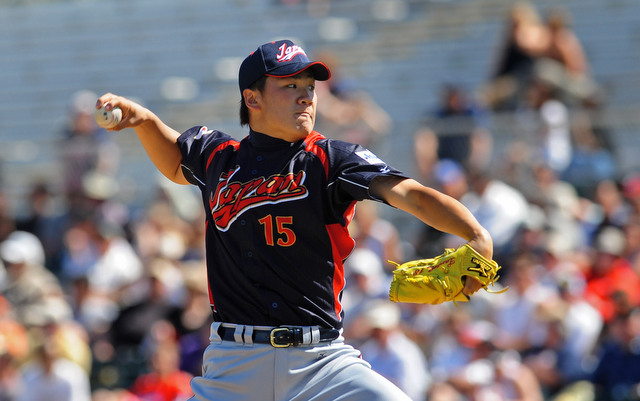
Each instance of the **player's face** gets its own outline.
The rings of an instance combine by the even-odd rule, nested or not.
[[[295,141],[303,138],[312,132],[315,124],[317,96],[315,90],[315,80],[310,73],[304,72],[295,76],[283,78],[277,77],[268,77],[262,95],[261,111],[263,124],[261,132],[290,141]]]

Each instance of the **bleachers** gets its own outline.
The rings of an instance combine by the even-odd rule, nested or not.
[[[55,148],[70,95],[78,89],[90,89],[98,93],[111,91],[140,99],[178,129],[187,129],[189,124],[203,123],[226,129],[233,135],[244,135],[236,121],[238,94],[235,82],[221,80],[213,70],[222,57],[240,57],[266,39],[288,36],[302,40],[310,51],[327,47],[340,56],[344,73],[353,76],[394,118],[393,139],[384,145],[381,156],[403,169],[411,171],[411,135],[422,113],[434,107],[442,84],[446,82],[457,82],[472,90],[483,82],[488,73],[510,0],[406,1],[410,12],[404,21],[379,21],[371,16],[375,0],[333,0],[329,16],[351,18],[357,27],[356,36],[342,42],[325,41],[318,31],[322,18],[307,15],[305,2],[295,7],[276,5],[274,0],[188,0],[177,2],[169,0],[104,1],[60,2],[27,6],[0,7],[0,152],[5,190],[14,198],[20,198],[33,176],[41,174],[56,181]],[[640,3],[635,0],[565,0],[565,4],[572,13],[576,31],[583,41],[597,78],[609,90],[611,107],[630,107],[640,105]],[[155,173],[134,136],[121,133],[115,137],[123,146],[123,176],[136,177],[142,194],[155,183],[149,178]],[[200,84],[200,94],[189,104],[167,101],[160,96],[160,82],[170,76],[188,76]],[[553,0],[540,0],[535,2],[542,11],[557,3]],[[34,152],[18,151],[25,148]]]

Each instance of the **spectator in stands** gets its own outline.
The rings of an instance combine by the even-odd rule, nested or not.
[[[76,197],[82,190],[82,182],[84,175],[90,172],[96,172],[113,176],[117,170],[119,162],[119,149],[105,130],[97,126],[94,116],[96,94],[88,90],[80,90],[72,95],[69,105],[68,115],[69,119],[65,127],[60,145],[60,158],[63,168],[63,190],[72,208]]]
[[[0,189],[0,241],[5,240],[12,232],[16,230],[15,220],[9,200],[9,196]]]
[[[175,268],[170,262],[163,260],[157,260],[148,266],[149,273],[144,275],[136,287],[138,292],[138,299],[123,307],[111,327],[109,334],[111,338],[111,342],[116,348],[140,350],[149,332],[149,328],[159,321],[169,321],[181,334],[181,317],[182,305],[172,302],[169,289],[182,278],[175,274]]]
[[[370,330],[365,321],[365,313],[373,299],[388,299],[388,293],[391,279],[383,267],[383,262],[373,250],[366,248],[355,248],[345,263],[345,276],[347,284],[343,292],[342,300],[343,310],[351,318],[344,322],[344,334],[351,344],[356,345],[365,340]]]
[[[529,201],[539,205],[550,219],[549,224],[560,229],[564,226],[573,226],[579,223],[577,219],[580,213],[580,206],[581,199],[574,186],[560,178],[556,172],[547,163],[541,163],[533,167],[534,181],[530,195]]]
[[[559,175],[566,171],[572,159],[573,151],[570,122],[570,115],[568,107],[558,98],[557,90],[547,83],[540,80],[534,80],[529,85],[526,102],[523,106],[523,112],[531,112],[536,122],[533,143],[534,150],[537,158],[543,161]]]
[[[64,317],[71,317],[72,313],[59,280],[48,270],[44,266],[44,252],[40,241],[31,233],[16,231],[0,244],[0,257],[7,271],[7,279],[2,288],[2,294],[11,305],[12,310],[18,322],[27,326],[39,325],[49,320]]]
[[[523,401],[543,401],[544,397],[543,390],[537,377],[527,365],[523,363],[520,356],[517,352],[506,350],[493,355],[496,377],[494,383],[487,388],[479,391],[479,397],[489,398],[496,395],[507,399],[515,399]]]
[[[463,340],[462,336],[473,317],[470,309],[465,306],[459,307],[443,305],[443,308],[426,307],[421,310],[420,315],[426,315],[427,322],[419,322],[414,320],[410,322],[410,331],[420,339],[420,344],[428,359],[430,371],[435,384],[446,382],[448,378],[471,361],[473,350]],[[408,321],[405,317],[403,321]]]
[[[436,132],[432,128],[425,125],[416,130],[413,139],[413,144],[416,173],[417,180],[426,185],[433,185],[434,183],[433,179],[434,169],[438,160],[438,140]]]
[[[91,373],[93,361],[90,345],[90,339],[86,330],[77,322],[70,317],[64,317],[48,321],[35,329],[43,331],[46,337],[54,341],[60,357],[64,358],[75,363],[88,375]]]
[[[22,382],[20,392],[17,400],[22,401],[40,400],[61,401],[87,401],[91,399],[89,379],[87,372],[74,362],[66,358],[60,356],[60,349],[54,338],[46,335],[41,331],[37,331],[34,337],[33,360],[22,367]]]
[[[403,250],[400,236],[396,227],[388,220],[382,217],[378,213],[378,203],[371,201],[363,201],[357,205],[353,220],[349,227],[352,236],[356,241],[358,247],[363,247],[372,250],[384,263],[385,267],[392,268],[391,264],[385,262],[390,260],[395,261],[403,260]]]
[[[92,401],[145,401],[126,389],[120,388],[109,389],[105,388],[100,388],[92,392]]]
[[[540,55],[540,59],[537,63],[535,73],[537,78],[547,81],[560,91],[563,101],[571,105],[578,105],[595,100],[597,89],[591,74],[589,63],[580,40],[571,27],[571,16],[567,8],[560,6],[554,6],[547,13],[545,21],[549,37],[546,47]]]
[[[345,276],[350,284],[343,294],[343,306],[346,311],[375,298],[386,298],[388,295],[388,288],[391,278],[385,271],[383,267],[383,263],[377,254],[373,251],[367,248],[356,248],[352,252],[348,260],[345,261]]]
[[[579,39],[571,29],[571,16],[569,12],[565,7],[559,6],[555,6],[547,13],[546,22],[550,35],[549,45],[542,56],[556,61],[566,68],[567,72],[571,74],[582,75],[589,73],[589,67],[587,59]]]
[[[503,260],[513,251],[512,246],[516,242],[516,237],[521,231],[529,216],[529,203],[520,191],[508,185],[500,179],[494,177],[490,171],[473,170],[469,172],[467,179],[471,189],[461,198],[461,202],[470,209],[481,223],[490,233],[494,241],[494,257],[498,260]]]
[[[122,295],[121,291],[141,278],[143,274],[143,266],[133,247],[126,239],[124,229],[114,222],[100,217],[92,217],[84,220],[69,229],[65,235],[65,251],[62,262],[62,273],[68,281],[79,277],[86,276],[92,289],[108,296],[115,300],[119,300]]]
[[[555,281],[559,289],[559,296],[551,296],[542,302],[538,311],[539,315],[549,322],[547,339],[543,346],[526,356],[525,362],[534,372],[539,379],[547,394],[554,394],[564,390],[572,383],[585,380],[590,373],[589,360],[592,356],[604,325],[604,320],[598,311],[584,299],[585,281],[580,272],[566,269],[562,273],[554,272]]]
[[[204,267],[204,261],[192,261],[180,263],[179,267],[185,293],[184,300],[179,303],[181,307],[181,313],[180,324],[185,333],[199,332],[203,328],[209,328],[212,318],[210,311],[208,288],[205,280],[202,280],[201,274]],[[168,277],[163,281],[177,281]]]
[[[640,216],[640,173],[633,171],[626,174],[623,178],[621,184],[622,193],[624,198],[631,208],[633,215]]]
[[[54,215],[52,220],[58,236],[53,245],[53,253],[55,270],[63,282],[77,278],[79,274],[84,274],[89,270],[89,266],[99,255],[100,251],[96,246],[95,240],[99,238],[97,223],[103,228],[110,227],[114,230],[120,230],[123,237],[127,236],[127,225],[130,217],[128,206],[117,200],[119,185],[112,172],[108,171],[103,172],[96,169],[81,172],[79,181],[72,191],[64,194],[64,210]],[[85,141],[94,142],[94,137],[80,136],[72,141],[78,144]],[[74,239],[80,242],[69,241],[68,235],[76,235]],[[98,157],[94,153],[86,158]],[[69,148],[73,148],[77,144],[70,144]]]
[[[61,220],[61,216],[63,213],[62,206],[57,201],[56,196],[50,184],[45,180],[38,180],[32,184],[28,194],[28,199],[25,201],[27,210],[25,215],[16,220],[16,229],[19,231],[25,231],[34,234],[42,243],[45,254],[46,267],[55,274],[59,276],[59,253],[61,249],[63,233],[66,228]]]
[[[444,193],[457,199],[467,206],[489,231],[494,239],[494,257],[498,260],[504,260],[511,251],[527,221],[529,214],[530,206],[528,201],[520,191],[497,178],[494,173],[487,169],[476,169],[466,170],[458,163],[448,159],[437,162],[433,171],[434,185]],[[428,229],[423,229],[415,246],[419,253],[430,255],[442,252],[442,247],[456,247],[460,245],[451,235],[444,235],[436,230]]]
[[[40,238],[43,235],[39,235],[42,231],[47,231],[41,227],[44,224],[52,206],[53,194],[47,182],[44,180],[33,183],[30,188],[27,201],[27,207],[26,216],[16,219],[16,229],[32,233]]]
[[[204,267],[204,260],[199,261],[192,261],[182,264],[182,271],[187,295],[181,311],[180,323],[184,332],[178,339],[181,352],[181,360],[180,369],[196,376],[201,374],[203,357],[204,351],[209,344],[210,326],[213,320],[210,307],[208,289],[206,280],[202,280],[201,274]]]
[[[114,370],[118,373],[110,378],[104,374],[96,374],[97,385],[108,387],[116,384],[123,388],[129,388],[139,376],[148,370],[152,354],[170,338],[172,342],[177,340],[184,332],[181,323],[182,305],[173,304],[169,298],[168,289],[172,283],[168,283],[164,271],[167,267],[163,262],[159,262],[159,266],[149,266],[150,273],[144,276],[136,285],[136,299],[128,299],[129,303],[122,302],[117,318],[112,322],[107,332],[97,337],[92,348],[99,359],[98,371],[105,371]],[[110,379],[105,382],[105,378]]]
[[[623,228],[625,236],[626,242],[625,252],[624,256],[630,263],[635,273],[640,277],[640,216],[636,212],[628,221]]]
[[[415,137],[425,141],[422,137],[428,135],[436,136],[429,141],[438,149],[436,155],[439,160],[447,159],[452,160],[468,168],[486,168],[491,157],[492,143],[491,133],[487,129],[486,114],[470,97],[463,88],[457,85],[447,84],[442,87],[440,101],[435,110],[428,113],[422,127],[418,131]]]
[[[407,337],[403,332],[400,326],[401,311],[399,306],[384,300],[377,299],[370,302],[364,313],[365,320],[370,329],[370,339],[359,347],[364,359],[371,364],[372,369],[381,374],[399,387],[414,401],[423,401],[431,380],[427,367],[427,361],[418,345]]]
[[[539,382],[531,370],[522,362],[519,354],[514,351],[504,351],[498,350],[493,342],[494,327],[490,322],[478,320],[464,327],[459,339],[470,351],[469,361],[461,367],[452,371],[445,381],[434,384],[433,391],[429,396],[429,400],[504,400],[543,401],[543,396]]]
[[[520,253],[515,256],[509,267],[509,273],[504,283],[509,289],[499,302],[495,302],[491,318],[496,327],[492,342],[500,349],[518,351],[523,355],[542,346],[548,337],[548,324],[538,313],[541,304],[551,297],[557,297],[557,288],[542,280],[546,272],[539,258],[535,255],[527,253]]]
[[[547,28],[543,23],[536,8],[529,1],[519,1],[510,8],[504,33],[501,39],[501,43],[498,48],[498,53],[494,56],[495,65],[488,84],[481,89],[482,97],[487,106],[494,110],[515,110],[522,102],[534,74],[534,69],[536,61],[549,46],[550,35]]]
[[[573,154],[570,164],[562,174],[562,178],[572,184],[582,196],[592,198],[599,182],[616,179],[618,172],[617,161],[609,143],[609,134],[604,130],[596,130],[591,121],[590,115],[585,111],[574,110],[571,127],[573,147]]]
[[[377,150],[382,139],[391,132],[392,120],[388,114],[372,97],[368,92],[364,90],[353,80],[342,75],[338,59],[335,55],[327,51],[320,51],[317,57],[323,60],[332,73],[331,79],[327,81],[316,81],[316,90],[322,101],[318,103],[316,129],[324,135],[331,138],[335,138],[359,144],[373,151]]]
[[[600,215],[600,219],[598,222],[599,229],[601,227],[614,226],[620,228],[624,226],[634,214],[632,206],[624,195],[623,190],[616,180],[611,179],[608,179],[597,182],[595,190],[591,198],[599,209]]]
[[[66,289],[69,301],[73,310],[74,320],[85,329],[90,340],[92,342],[104,336],[120,312],[120,306],[117,299],[113,299],[109,295],[98,291],[90,285],[87,276],[79,276],[68,281]]]
[[[465,170],[462,165],[451,159],[441,159],[436,165],[434,172],[434,177],[436,185],[442,192],[458,200],[462,198],[470,189]]]
[[[614,317],[607,327],[605,337],[600,346],[597,355],[598,361],[597,366],[590,379],[594,383],[596,390],[595,399],[604,401],[625,400],[637,400],[640,386],[640,354],[639,350],[640,332],[640,308],[637,307],[628,312]]]
[[[450,159],[442,159],[435,163],[430,174],[431,185],[447,195],[459,200],[470,190],[465,171],[459,163]],[[445,241],[446,236],[440,231],[427,226],[428,227],[422,227],[416,239],[415,243],[411,244],[415,247],[417,255],[435,255],[440,254],[447,245]]]
[[[144,400],[165,401],[171,401],[186,400],[193,395],[190,386],[190,382],[193,376],[185,371],[180,370],[180,353],[178,343],[173,339],[168,339],[155,345],[150,362],[150,371],[142,374],[136,379],[130,390],[134,394]]]
[[[154,199],[153,203],[146,206],[144,213],[132,225],[132,240],[138,254],[143,262],[149,262],[159,257],[174,260],[191,260],[200,261],[204,260],[203,251],[203,241],[201,224],[195,219],[190,223],[179,216],[171,203],[165,199]]]
[[[514,4],[510,11],[507,32],[504,36],[504,42],[498,55],[495,69],[488,84],[482,90],[483,98],[489,107],[495,110],[514,110],[521,104],[530,85],[537,80],[543,82],[558,92],[558,99],[571,106],[577,105],[596,104],[600,102],[600,92],[592,76],[587,58],[581,42],[571,27],[571,15],[565,7],[555,6],[548,11],[544,22],[532,3],[525,1]]]
[[[5,401],[11,401],[16,400],[20,390],[20,365],[24,363],[29,353],[29,343],[28,332],[26,328],[16,320],[9,316],[11,307],[5,299],[0,298],[1,309],[0,316],[0,400]]]
[[[60,232],[60,248],[56,259],[59,266],[59,275],[68,292],[74,311],[75,319],[87,329],[92,338],[104,333],[117,315],[122,301],[127,297],[122,291],[135,282],[142,274],[142,263],[136,251],[129,241],[129,208],[122,203],[114,200],[117,193],[118,185],[112,177],[93,172],[83,176],[82,193],[77,196],[76,208],[58,216],[54,219]]]
[[[597,235],[593,245],[595,253],[591,265],[586,273],[586,286],[585,297],[600,313],[606,323],[611,322],[616,316],[626,314],[633,308],[640,306],[640,277],[635,273],[629,260],[623,257],[626,243],[622,229],[614,226],[608,226],[601,229]]]

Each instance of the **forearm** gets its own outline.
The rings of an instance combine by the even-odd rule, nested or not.
[[[180,134],[165,124],[154,114],[149,111],[149,116],[140,124],[134,127],[136,133],[147,154],[159,171],[173,182],[181,184],[189,184],[182,173],[181,164],[182,156],[177,143],[177,139]]]
[[[493,243],[490,235],[467,208],[457,200],[434,189],[424,186],[412,179],[399,179],[395,177],[382,177],[372,182],[372,191],[384,199],[391,205],[413,215],[437,230],[458,236],[468,241],[475,250],[487,258],[493,258]]]
[[[151,160],[161,173],[173,182],[181,184],[189,184],[182,173],[181,164],[182,155],[176,141],[180,134],[164,123],[161,119],[148,109],[126,98],[108,93],[97,99],[96,108],[104,107],[108,109],[119,107],[122,111],[122,121],[110,130],[118,131],[127,128],[133,128]]]

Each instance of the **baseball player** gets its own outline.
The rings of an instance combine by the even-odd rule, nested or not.
[[[180,134],[162,122],[154,113],[124,97],[106,93],[98,99],[96,107],[122,108],[122,120],[113,130],[133,127],[150,158],[164,175],[178,184],[193,184],[200,188],[206,214],[206,260],[210,302],[215,322],[211,325],[210,344],[204,353],[203,374],[192,381],[193,400],[301,400],[400,401],[409,399],[397,387],[373,371],[357,350],[345,343],[342,334],[343,316],[341,296],[345,284],[343,264],[355,245],[347,229],[359,200],[372,199],[406,211],[435,228],[461,237],[487,258],[492,256],[492,239],[467,209],[454,199],[422,185],[393,168],[359,145],[326,138],[314,130],[317,100],[315,80],[329,80],[331,71],[321,62],[310,61],[303,48],[288,40],[280,40],[261,45],[243,61],[239,73],[241,100],[240,123],[249,127],[248,135],[239,141],[222,132],[202,126],[196,126]],[[466,280],[464,293],[470,295],[482,286],[475,280]]]

